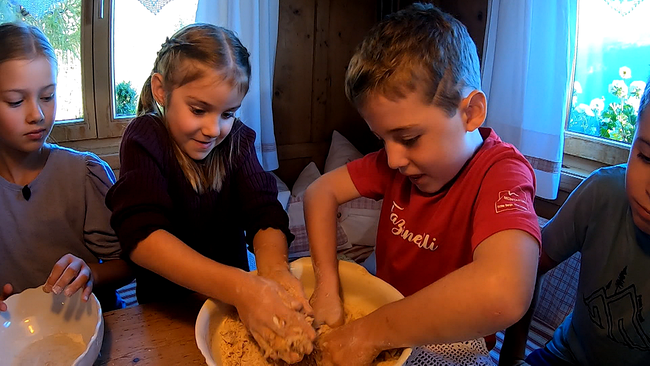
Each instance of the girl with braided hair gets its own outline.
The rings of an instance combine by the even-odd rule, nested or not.
[[[277,189],[275,179],[260,167],[254,145],[255,133],[236,118],[235,114],[248,90],[250,74],[249,53],[232,31],[209,24],[193,24],[180,30],[164,43],[156,58],[153,69],[142,90],[138,107],[138,115],[125,130],[120,150],[121,176],[107,195],[107,204],[113,212],[111,222],[120,240],[123,250],[138,267],[136,271],[138,301],[143,302],[167,300],[191,291],[200,293],[235,306],[243,322],[263,348],[282,339],[301,339],[284,350],[274,349],[266,353],[273,358],[295,363],[311,351],[315,332],[306,319],[312,312],[299,281],[290,274],[287,259],[287,245],[294,238],[288,228],[288,217],[277,199]],[[248,273],[246,242],[255,250],[259,276]]]

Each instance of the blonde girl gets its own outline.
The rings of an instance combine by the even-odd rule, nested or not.
[[[137,295],[140,302],[167,301],[194,291],[236,306],[243,322],[271,357],[294,362],[310,351],[315,334],[305,317],[311,310],[299,283],[289,272],[287,261],[287,240],[293,238],[288,229],[288,217],[277,199],[277,189],[275,179],[260,167],[254,147],[255,133],[234,116],[248,90],[250,73],[249,54],[234,34],[226,29],[207,24],[194,24],[181,29],[164,43],[156,58],[153,69],[142,90],[137,115],[125,131],[121,147],[121,177],[108,194],[107,202],[113,213],[112,222],[124,250],[137,266]],[[303,340],[299,346],[284,351],[272,346],[279,339],[295,336]],[[246,242],[255,250],[259,276],[248,273]]]
[[[117,306],[115,289],[131,280],[128,264],[119,258],[121,251],[116,235],[110,226],[110,212],[104,202],[106,193],[115,180],[112,169],[93,153],[83,153],[45,142],[55,121],[57,61],[52,47],[39,28],[20,24],[7,23],[0,25],[0,132],[0,241],[0,286],[4,285],[0,294],[0,311],[6,311],[7,307],[3,300],[13,293],[45,284],[43,288],[46,292],[64,293],[69,296],[80,290],[85,301],[94,289],[106,311]]]

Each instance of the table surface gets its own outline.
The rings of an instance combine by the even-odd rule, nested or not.
[[[175,303],[157,304],[147,304],[108,312],[104,314],[105,330],[103,342],[100,354],[93,366],[112,365],[206,365],[205,360],[196,345],[194,334],[194,328],[196,317],[206,298],[194,296]]]

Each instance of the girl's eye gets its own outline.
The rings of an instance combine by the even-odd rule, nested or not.
[[[205,114],[206,112],[206,111],[201,109],[195,108],[191,108],[191,110],[194,115],[201,116]]]
[[[408,138],[403,138],[401,141],[401,143],[405,146],[409,147],[414,145],[418,140],[420,136],[414,136],[416,137]]]
[[[235,115],[235,113],[233,112],[225,112],[222,114],[222,118],[225,119],[229,119],[234,117]]]
[[[650,164],[650,157],[647,156],[640,152],[639,152],[637,156],[645,163],[648,164]]]
[[[11,102],[7,102],[7,103],[10,107],[15,108],[21,105],[23,101],[24,100],[19,100],[21,101]]]
[[[47,96],[41,98],[41,100],[46,101],[44,102],[49,102],[53,100],[54,98],[54,94]]]

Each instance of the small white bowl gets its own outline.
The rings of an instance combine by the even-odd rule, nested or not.
[[[372,275],[363,267],[355,263],[339,261],[339,272],[343,299],[344,303],[358,309],[363,309],[369,313],[386,304],[402,299],[403,295],[393,287],[384,281]],[[236,309],[232,306],[213,299],[208,299],[204,304],[197,317],[195,329],[195,336],[198,348],[205,358],[208,366],[221,366],[221,355],[218,348],[218,329],[227,314],[236,313]],[[291,263],[291,271],[301,282],[308,298],[314,292],[315,280],[311,257],[299,259]],[[406,348],[392,366],[403,366],[412,351],[411,348]]]
[[[5,302],[8,308],[8,312],[0,312],[0,365],[41,365],[50,360],[52,365],[91,366],[97,358],[103,341],[104,327],[101,306],[93,293],[85,304],[81,299],[81,290],[69,298],[63,294],[45,293],[41,287],[29,289],[9,297]],[[75,358],[82,348],[83,352]]]

